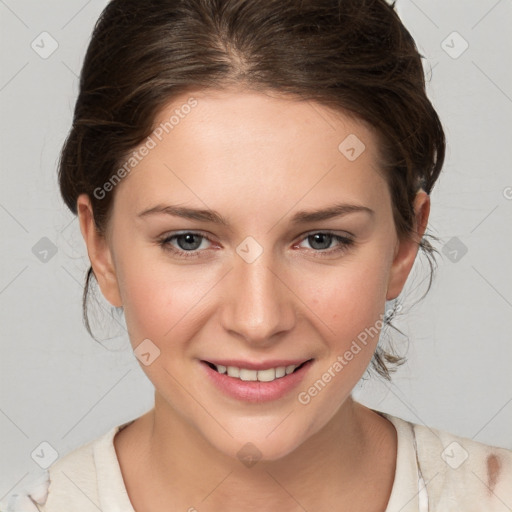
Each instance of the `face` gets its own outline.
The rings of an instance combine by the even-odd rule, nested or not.
[[[102,293],[115,306],[123,305],[132,348],[145,354],[140,365],[156,388],[157,406],[163,416],[185,423],[216,449],[233,457],[247,441],[255,444],[265,459],[274,460],[291,452],[328,424],[348,397],[369,364],[378,341],[386,299],[395,298],[401,290],[416,256],[417,244],[397,239],[389,190],[380,170],[376,134],[367,126],[319,104],[253,92],[213,90],[181,95],[159,113],[152,136],[135,151],[140,159],[115,187],[113,210],[105,240],[93,230],[87,195],[79,198],[81,228]],[[427,196],[418,194],[416,206],[422,227],[427,220]]]

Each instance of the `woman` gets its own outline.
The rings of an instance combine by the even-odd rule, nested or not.
[[[47,511],[223,511],[282,510],[393,511],[505,510],[512,505],[512,452],[415,424],[362,406],[350,394],[370,363],[386,379],[400,359],[378,347],[379,334],[394,314],[385,308],[399,297],[419,250],[432,257],[433,249],[425,237],[432,190],[443,166],[445,143],[442,125],[426,94],[421,59],[413,40],[386,1],[210,0],[112,0],[95,28],[83,67],[73,126],[62,152],[59,175],[62,197],[78,218],[91,263],[84,296],[85,320],[89,280],[95,277],[107,301],[124,312],[133,352],[155,388],[155,407],[142,416],[115,428],[57,461],[26,496],[13,497],[12,508]]]

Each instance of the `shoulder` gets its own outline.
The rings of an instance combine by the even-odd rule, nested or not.
[[[97,460],[95,456],[100,446],[105,445],[110,445],[114,436],[125,424],[114,427],[101,436],[77,448],[59,459],[40,475],[30,480],[23,490],[15,494],[11,495],[0,510],[0,512],[59,512],[65,510],[72,510],[78,512],[96,512],[102,508],[99,501]]]
[[[385,415],[395,426],[399,435],[407,430],[412,434],[409,438],[413,443],[417,457],[417,465],[426,487],[430,507],[434,510],[475,512],[483,510],[489,512],[510,510],[512,506],[512,450],[482,443],[438,429],[410,422],[394,416]]]

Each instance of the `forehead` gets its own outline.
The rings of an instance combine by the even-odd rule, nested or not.
[[[241,205],[248,205],[251,200],[264,206],[266,197],[270,203],[281,200],[285,203],[300,199],[318,201],[318,197],[337,199],[371,199],[371,195],[382,194],[384,182],[380,169],[376,134],[367,124],[313,101],[306,101],[275,94],[250,91],[225,89],[195,91],[177,96],[159,111],[155,119],[153,133],[135,152],[140,152],[144,145],[150,147],[122,181],[117,190],[133,208],[145,206],[148,200],[179,196],[197,200],[202,197],[225,202],[227,196]]]
[[[376,159],[376,132],[365,122],[350,116],[347,112],[333,109],[314,101],[304,100],[270,91],[261,92],[234,88],[201,90],[183,94],[175,98],[160,111],[155,118],[154,127],[156,132],[165,138],[172,133],[177,141],[182,133],[185,140],[192,136],[195,146],[208,146],[211,152],[215,146],[223,148],[233,142],[244,142],[243,151],[248,149],[261,150],[264,142],[267,148],[278,147],[283,144],[291,145],[296,150],[287,156],[298,155],[312,147],[323,149],[322,154],[333,148],[337,149],[340,142],[348,135],[358,136],[368,149],[367,156]],[[236,153],[238,146],[231,145],[229,154],[223,153],[223,157]]]

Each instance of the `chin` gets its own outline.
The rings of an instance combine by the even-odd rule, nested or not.
[[[272,428],[268,427],[269,423],[265,421],[261,426],[257,426],[258,420],[246,422],[238,422],[236,431],[230,430],[234,437],[225,436],[213,439],[206,435],[206,439],[215,449],[229,457],[237,459],[245,465],[251,467],[258,462],[269,461],[276,461],[285,457],[296,450],[310,437],[311,433],[306,432],[307,428],[303,429],[298,428],[296,421],[292,429],[288,419],[283,420],[287,414],[283,414],[281,418],[272,422]]]
[[[296,440],[292,439],[288,436],[277,436],[271,442],[263,436],[261,439],[253,439],[252,442],[249,438],[237,440],[230,446],[226,455],[238,460],[247,467],[251,467],[259,462],[270,462],[280,460],[288,455],[298,448],[301,444],[300,440]]]

